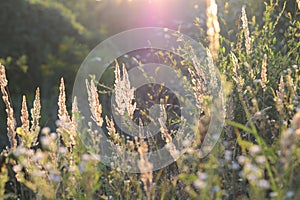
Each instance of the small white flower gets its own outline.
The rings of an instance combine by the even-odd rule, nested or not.
[[[64,147],[59,147],[59,153],[63,155],[65,155],[67,151],[68,150]]]
[[[18,165],[13,166],[14,173],[15,172],[17,173],[21,171],[23,167],[22,166],[18,164]]]
[[[256,162],[260,164],[264,164],[266,161],[266,160],[265,156],[257,156],[256,158]]]
[[[191,145],[191,141],[186,139],[182,141],[184,142],[182,143],[184,147],[187,147]]]
[[[262,188],[267,189],[270,187],[270,183],[266,180],[264,179],[259,180],[257,181],[257,185]]]
[[[225,160],[230,161],[232,157],[232,151],[228,150],[225,150],[224,155],[225,153]]]
[[[238,170],[240,167],[238,163],[234,162],[233,162],[231,167],[232,167],[233,170]]]
[[[50,142],[49,138],[45,137],[41,137],[41,144],[44,146],[49,146]]]
[[[298,69],[298,65],[293,65],[291,66],[295,69]]]
[[[238,161],[242,166],[246,161],[246,157],[244,156],[240,156],[238,157]]]
[[[82,160],[85,161],[91,160],[89,159],[91,158],[89,154],[83,154],[82,156]]]
[[[206,182],[205,182],[201,180],[195,180],[197,181],[193,181],[195,182],[193,183],[195,187],[200,188],[198,189],[202,189],[206,187]]]
[[[43,159],[44,157],[44,153],[40,151],[36,152],[37,153],[33,156],[33,160],[36,162],[37,162]]]
[[[295,192],[293,191],[288,191],[285,196],[288,198],[290,198],[294,196],[295,194]]]
[[[198,179],[202,180],[206,180],[208,177],[209,176],[205,173],[203,172],[199,172],[197,173]]]
[[[278,196],[278,193],[276,192],[272,192],[268,195],[270,195],[270,197],[274,197]]]
[[[53,132],[49,134],[51,135],[50,136],[51,140],[56,140],[57,138],[57,134]]]
[[[251,155],[255,155],[259,153],[261,150],[260,146],[256,145],[252,145],[254,146],[251,146],[249,150]]]
[[[51,129],[48,127],[44,127],[41,131],[42,134],[47,135],[51,132]]]

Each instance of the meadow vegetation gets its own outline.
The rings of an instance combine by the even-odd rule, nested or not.
[[[24,96],[20,110],[14,110],[9,95],[5,67],[0,64],[0,84],[3,102],[5,103],[7,116],[7,134],[10,144],[0,153],[0,199],[300,199],[300,46],[300,1],[294,1],[295,13],[285,12],[286,2],[271,0],[266,2],[262,19],[247,15],[247,7],[242,7],[236,26],[236,33],[222,35],[221,27],[227,22],[217,14],[217,6],[214,1],[209,1],[205,26],[198,17],[194,23],[199,32],[207,33],[207,39],[199,38],[200,42],[208,45],[211,58],[222,74],[226,96],[226,122],[221,137],[211,153],[202,160],[198,150],[208,125],[206,119],[201,117],[196,142],[174,163],[164,168],[152,172],[153,165],[144,154],[154,146],[147,141],[136,139],[125,141],[111,117],[104,115],[99,88],[96,81],[91,80],[87,81],[87,93],[93,121],[98,126],[106,128],[111,144],[136,152],[141,173],[133,174],[105,166],[97,154],[98,149],[90,149],[83,144],[81,137],[83,131],[92,136],[92,142],[98,144],[101,140],[91,124],[87,130],[82,130],[80,112],[74,97],[71,111],[67,111],[64,79],[61,80],[59,89],[57,127],[54,131],[40,123],[41,111],[41,103],[40,92],[46,92],[37,88],[32,108],[27,108],[29,104]],[[114,84],[119,113],[133,116],[136,106],[132,101],[135,97],[129,82],[126,69],[121,67],[116,63],[114,67]],[[173,135],[165,126],[161,128],[162,144],[171,143]],[[196,93],[197,89],[195,72],[190,72]],[[225,14],[231,9],[226,4],[219,13]],[[277,26],[283,17],[287,23],[284,28]],[[15,114],[20,111],[20,124],[16,124]],[[205,109],[202,113],[209,115]],[[261,19],[263,23],[256,23]],[[173,62],[172,57],[167,58]]]

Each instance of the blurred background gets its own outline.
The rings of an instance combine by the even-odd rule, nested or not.
[[[55,122],[57,118],[57,108],[58,86],[60,78],[64,77],[67,91],[68,105],[70,105],[73,84],[77,71],[87,54],[100,42],[113,35],[132,28],[154,26],[165,27],[178,30],[205,44],[205,0],[8,0],[1,0],[0,13],[0,62],[6,66],[9,83],[8,87],[18,126],[20,123],[20,113],[22,96],[26,95],[29,108],[31,108],[36,88],[40,86],[41,92],[42,114],[41,124],[55,129]],[[245,5],[250,22],[252,16],[256,16],[257,22],[263,17],[264,3],[260,0],[217,0],[219,11],[218,15],[224,19],[220,21],[222,35],[229,38],[234,38],[239,22],[241,7]],[[7,142],[6,131],[6,116],[4,103],[0,100],[0,148],[2,149]],[[294,4],[287,5],[286,13],[295,11]],[[284,30],[286,23],[282,18],[278,27]],[[278,30],[278,38],[283,37]]]

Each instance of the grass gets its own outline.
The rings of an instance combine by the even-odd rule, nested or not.
[[[124,139],[110,116],[103,117],[102,106],[99,100],[97,84],[93,81],[87,81],[88,101],[90,105],[92,118],[97,126],[106,128],[110,143],[121,150],[125,148],[132,151],[141,173],[130,173],[105,166],[97,154],[100,149],[88,149],[79,136],[84,132],[88,134],[92,143],[96,145],[102,143],[93,124],[89,124],[88,130],[82,130],[80,114],[76,99],[73,100],[71,116],[67,111],[65,90],[63,78],[60,84],[58,102],[59,107],[57,128],[54,133],[48,128],[39,124],[41,108],[40,103],[40,92],[38,88],[30,116],[27,106],[26,98],[23,97],[20,126],[15,124],[14,111],[9,99],[4,65],[0,65],[0,83],[3,100],[6,106],[7,118],[7,135],[11,144],[0,153],[0,199],[203,199],[300,199],[300,144],[300,102],[299,21],[299,9],[294,16],[284,14],[284,5],[278,13],[278,1],[266,2],[263,25],[257,24],[254,17],[249,23],[245,7],[241,12],[240,26],[233,42],[220,34],[219,22],[214,10],[216,6],[214,1],[210,1],[207,11],[207,21],[209,49],[214,62],[222,73],[227,97],[226,112],[227,110],[226,123],[221,138],[210,154],[202,159],[197,150],[201,145],[201,135],[204,136],[207,129],[209,111],[203,109],[204,116],[199,121],[199,133],[193,145],[175,162],[164,168],[152,172],[153,164],[147,158],[146,154],[153,146],[150,140],[146,141],[139,138]],[[137,104],[132,102],[135,98],[128,78],[126,68],[121,68],[116,64],[114,90],[118,104],[116,109],[120,115],[127,115],[133,119]],[[202,80],[193,70],[189,71],[195,94],[204,98],[210,95],[200,87]],[[278,21],[283,17],[288,19],[289,23],[285,31],[283,41],[276,41]],[[161,123],[162,144],[170,144],[175,134]],[[178,64],[169,54],[166,59],[176,66]],[[198,103],[203,103],[202,108],[205,102],[200,99]],[[162,115],[159,122],[164,121]]]

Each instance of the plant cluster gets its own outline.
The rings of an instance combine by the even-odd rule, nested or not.
[[[199,128],[196,140],[184,154],[174,163],[164,168],[152,172],[153,164],[147,158],[146,153],[155,147],[155,141],[123,137],[111,116],[107,116],[99,99],[98,84],[93,80],[87,80],[86,85],[92,120],[88,125],[88,130],[82,130],[82,121],[75,97],[73,100],[71,116],[67,110],[64,82],[62,78],[59,89],[57,129],[53,132],[39,123],[41,110],[40,90],[37,88],[32,110],[28,111],[26,96],[23,97],[20,124],[16,124],[15,113],[9,97],[5,67],[0,64],[0,87],[7,114],[7,135],[11,144],[0,153],[0,199],[207,199],[300,199],[300,142],[300,64],[299,51],[300,47],[299,32],[300,1],[294,1],[296,11],[294,15],[285,12],[285,5],[273,0],[266,4],[262,24],[258,24],[255,17],[248,18],[245,7],[242,8],[236,36],[234,42],[221,35],[216,2],[211,0],[207,6],[207,31],[209,47],[209,62],[214,62],[222,73],[227,96],[226,115],[227,120],[221,139],[207,157],[202,160],[199,151],[201,140],[210,121],[209,110],[203,109],[204,99],[211,94],[204,92],[201,76],[196,68],[186,70],[190,75],[196,97],[204,97],[197,100],[204,114],[199,120]],[[111,145],[115,146],[118,152],[125,148],[136,156],[137,160],[129,160],[135,158],[125,158],[119,163],[136,162],[141,174],[132,174],[118,168],[110,168],[103,164],[98,154],[101,148],[91,149],[83,144],[87,140],[95,146],[100,145],[103,139],[99,135],[95,126],[105,127]],[[119,114],[134,118],[134,113],[137,107],[126,69],[116,63],[114,89],[117,105],[116,110]],[[170,154],[175,157],[179,153],[172,147],[172,140],[175,134],[164,125],[166,115],[163,107],[160,107],[161,116],[158,120],[161,127],[162,144],[169,145]],[[281,18],[287,18],[289,22],[284,32],[284,39],[277,41],[277,25]],[[140,133],[144,133],[142,121],[138,121]],[[200,22],[196,19],[195,23],[203,33]],[[169,59],[175,65],[175,61],[170,54]]]

